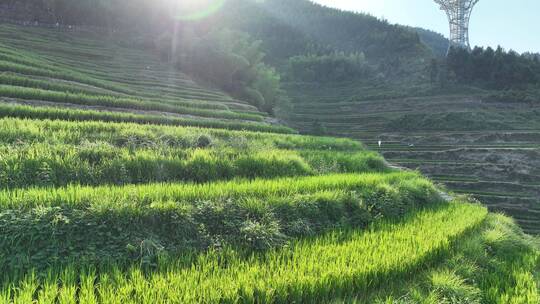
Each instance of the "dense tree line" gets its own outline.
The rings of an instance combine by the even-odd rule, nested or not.
[[[521,55],[513,51],[506,51],[500,47],[495,50],[489,47],[487,48],[476,47],[471,51],[460,48],[452,48],[449,52],[447,59],[447,64],[448,68],[455,76],[457,81],[461,83],[472,84],[478,85],[490,89],[517,89],[526,88],[532,85],[538,85],[540,82],[540,62],[539,58],[535,56]]]
[[[525,53],[521,54],[527,58],[535,60],[534,59],[540,60],[540,53],[525,52]]]
[[[319,82],[338,81],[353,80],[372,76],[372,69],[367,63],[364,53],[355,53],[347,54],[343,52],[334,52],[326,55],[305,55],[295,56],[289,59],[288,76],[291,80],[302,81],[310,81]]]
[[[446,56],[448,49],[449,44],[449,40],[443,35],[439,33],[429,30],[421,28],[415,27],[409,27],[410,30],[417,32],[419,36],[421,41],[425,44],[430,47],[435,55],[440,58]]]

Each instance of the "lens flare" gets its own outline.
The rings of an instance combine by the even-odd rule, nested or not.
[[[223,6],[226,0],[181,0],[178,5],[177,13],[175,17],[177,20],[186,21],[194,21],[199,20],[214,14],[220,10]]]

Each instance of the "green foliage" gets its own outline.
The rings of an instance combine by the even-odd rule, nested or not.
[[[364,52],[370,57],[383,57],[397,53],[402,54],[415,54],[423,48],[417,33],[407,28],[395,25],[368,15],[342,11],[325,7],[308,1],[291,1],[279,0],[255,1],[246,0],[210,1],[193,4],[167,0],[149,2],[142,0],[100,0],[86,1],[40,0],[36,1],[20,0],[11,5],[23,12],[17,17],[41,21],[52,24],[91,25],[112,29],[118,28],[141,33],[161,33],[172,29],[174,22],[180,19],[183,25],[194,23],[200,25],[199,29],[207,29],[209,24],[221,28],[228,28],[247,32],[258,39],[264,40],[264,49],[269,50],[271,59],[285,61],[290,57],[320,50],[338,50],[348,52]],[[184,18],[205,10],[208,6],[221,8],[217,10],[211,10],[209,14],[200,14],[200,18]]]
[[[467,243],[468,248],[454,248],[484,221],[487,211],[482,207],[465,203],[443,203],[436,186],[416,173],[390,171],[383,158],[351,140],[226,130],[170,127],[179,125],[291,133],[291,128],[269,124],[265,116],[253,107],[195,83],[141,50],[124,45],[148,46],[147,34],[177,32],[159,37],[157,47],[182,70],[269,113],[283,99],[278,72],[263,62],[263,49],[270,52],[269,61],[284,69],[289,57],[292,78],[299,81],[335,82],[354,77],[355,82],[374,75],[363,54],[382,62],[377,80],[402,73],[415,64],[408,56],[426,56],[417,34],[371,17],[325,9],[310,2],[273,0],[263,3],[230,0],[214,15],[197,18],[176,1],[47,1],[9,3],[37,12],[34,18],[67,24],[101,25],[112,32],[118,29],[140,32],[110,43],[83,32],[72,35],[58,31],[2,26],[0,53],[0,95],[16,105],[0,105],[0,116],[57,120],[0,119],[0,290],[1,303],[161,303],[220,302],[243,303],[313,303],[362,294],[409,277],[446,259],[445,269],[430,272],[425,283],[400,299],[436,303],[535,303],[538,299],[538,253],[510,224],[478,234],[482,242]],[[380,99],[411,94],[401,87],[389,92],[378,87],[372,90],[352,84],[361,94],[338,96],[347,110],[350,96]],[[69,103],[74,109],[21,106],[26,100],[34,104]],[[321,134],[333,133],[336,123],[324,121],[314,127]],[[327,87],[321,87],[320,101],[328,97]],[[503,260],[492,261],[491,255],[504,256]],[[104,111],[78,109],[92,106]],[[161,111],[163,115],[136,111]],[[422,94],[433,92],[425,85]],[[355,117],[340,117],[340,123]],[[180,18],[170,18],[174,10]]]
[[[77,122],[5,118],[0,120],[0,135],[4,144],[11,144],[24,143],[31,144],[37,142],[55,144],[62,143],[76,145],[81,145],[85,143],[99,142],[121,147],[144,148],[165,148],[169,147],[186,148],[200,147],[201,137],[211,138],[211,146],[224,149],[231,148],[237,150],[248,149],[254,147],[272,149],[352,151],[360,152],[364,150],[359,142],[348,139],[280,134],[243,131],[232,131],[216,129],[204,129],[192,127],[180,127],[123,123],[83,122]]]
[[[16,74],[4,72],[0,74],[0,84],[12,86],[34,88],[52,91],[58,91],[70,93],[76,93],[90,95],[97,95],[100,93],[99,90],[72,85],[59,83],[58,82],[48,81],[37,79],[33,79],[28,76],[17,76]],[[110,95],[121,96],[121,94],[116,94],[113,92],[109,92]]]
[[[72,183],[90,185],[185,181],[203,182],[236,178],[278,177],[311,175],[313,170],[303,159],[291,151],[270,150],[265,152],[241,151],[224,152],[215,150],[153,149],[132,150],[131,148],[117,148],[106,145],[84,145],[78,146],[62,145],[36,145],[29,147],[14,148],[10,147],[0,147],[1,187],[10,188],[34,186],[62,186]]]
[[[256,129],[257,126],[249,121],[262,122],[264,114],[259,112],[255,108],[217,91],[200,87],[180,72],[160,67],[159,59],[145,51],[127,49],[116,44],[98,40],[87,32],[81,37],[68,33],[44,34],[42,29],[24,29],[28,39],[22,39],[17,35],[18,27],[3,25],[0,34],[7,38],[0,47],[0,65],[4,72],[0,78],[2,85],[0,96],[18,99],[18,103],[31,99],[33,104],[42,104],[45,102],[66,103],[75,108],[102,107],[118,112],[128,108],[137,116],[144,115],[153,117],[142,122],[153,122],[162,121],[171,124],[195,125],[225,127],[232,125],[237,129]],[[95,116],[121,116],[129,122],[129,113],[118,113],[102,112]],[[281,129],[265,124],[260,130]],[[220,119],[198,119],[186,115]],[[156,111],[164,113],[137,113],[141,111]],[[117,53],[125,53],[127,58],[120,58]],[[48,41],[56,41],[58,48]],[[28,50],[18,52],[21,46]],[[78,43],[65,43],[73,40]],[[160,115],[169,113],[178,115]],[[238,122],[225,120],[243,120]],[[103,112],[103,108],[95,108]],[[79,45],[87,46],[82,49]]]
[[[7,4],[13,9],[17,17],[27,19],[23,21],[38,21],[44,23],[53,24],[58,23],[62,25],[90,25],[107,27],[111,28],[133,26],[141,29],[150,25],[150,21],[160,16],[169,16],[172,9],[172,3],[169,1],[160,1],[159,6],[152,7],[147,5],[147,1],[135,0],[130,1],[122,0],[109,1],[95,0],[67,1],[63,0],[14,1],[9,0]],[[152,16],[151,12],[159,16]],[[141,24],[137,25],[137,18]]]
[[[225,20],[238,24],[242,30],[252,33],[259,39],[265,40],[265,49],[274,50],[278,45],[281,50],[268,54],[272,57],[280,53],[284,53],[288,55],[285,60],[292,56],[313,53],[319,54],[318,50],[329,50],[342,51],[347,53],[362,52],[366,54],[368,58],[378,60],[390,56],[422,55],[422,47],[418,35],[404,27],[392,25],[387,22],[365,14],[361,14],[325,7],[309,1],[268,0],[253,6],[246,5],[239,1],[231,1],[228,7],[234,16],[256,16],[256,18],[235,20]],[[269,43],[276,43],[273,47]],[[265,13],[271,15],[265,17]],[[300,45],[302,49],[299,53]]]
[[[164,128],[147,128],[134,125],[118,125],[99,123],[43,123],[36,121],[2,120],[4,144],[0,144],[0,188],[13,188],[35,186],[63,186],[71,183],[89,185],[186,181],[201,182],[239,178],[267,178],[311,175],[317,173],[337,173],[384,172],[387,168],[379,155],[362,151],[347,151],[350,147],[344,146],[345,151],[329,151],[324,139],[313,138],[314,142],[321,141],[319,146],[310,145],[308,141],[300,141],[298,145],[289,147],[310,149],[303,151],[285,150],[281,148],[280,137],[235,133],[223,131],[207,131],[192,129],[170,129],[168,133]],[[25,124],[22,129],[18,123]],[[35,140],[43,141],[36,144]]]
[[[86,84],[93,85],[100,88],[109,89],[115,92],[129,94],[133,92],[124,87],[110,82],[97,79],[77,72],[66,70],[53,70],[42,67],[38,68],[22,64],[13,63],[0,60],[0,71],[5,72],[11,72],[29,75],[57,78],[72,81],[78,81]]]
[[[301,151],[300,154],[319,174],[325,174],[333,172],[340,172],[347,173],[372,171],[384,172],[387,168],[384,158],[377,154],[377,153],[365,151],[361,153],[349,151],[345,152],[326,150],[328,151]]]
[[[438,299],[439,303],[453,303],[457,304],[460,303],[477,304],[481,303],[480,297],[481,291],[477,288],[467,285],[466,281],[454,273],[448,271],[432,272],[430,279],[433,290],[432,293]]]
[[[241,99],[245,99],[262,110],[271,112],[278,101],[282,93],[280,89],[280,76],[275,70],[262,61],[265,55],[262,51],[260,41],[253,41],[247,34],[230,30],[217,30],[197,36],[193,34],[194,30],[190,30],[189,26],[184,31],[176,34],[178,36],[164,36],[158,42],[158,46],[182,71],[186,71],[208,81],[234,96]],[[171,41],[178,41],[171,48]]]
[[[356,53],[346,54],[342,52],[336,52],[326,55],[302,55],[289,58],[288,77],[293,81],[322,82],[352,80],[371,77],[373,73],[367,63],[363,53]]]
[[[418,28],[419,27],[413,28],[411,26],[410,30],[418,33],[421,41],[431,48],[433,52],[437,57],[442,58],[447,55],[449,45],[450,43],[448,39],[443,35],[437,32],[428,29]]]
[[[472,82],[481,86],[493,89],[521,89],[526,88],[531,85],[538,85],[540,80],[540,62],[530,58],[525,55],[519,55],[513,51],[507,52],[500,47],[495,50],[491,48],[484,49],[477,46],[471,53],[467,49],[456,48],[452,48],[449,52],[447,61],[449,69],[455,74],[459,82],[470,84]]]
[[[337,189],[345,191],[353,191],[365,186],[370,196],[370,204],[375,204],[376,195],[384,195],[389,191],[394,194],[398,193],[403,201],[394,203],[399,207],[421,205],[432,199],[439,199],[434,188],[427,188],[428,197],[418,202],[409,200],[412,191],[416,192],[415,187],[399,187],[403,192],[386,187],[385,184],[395,185],[405,178],[411,178],[410,182],[418,187],[425,187],[416,174],[400,174],[396,173],[388,174],[364,173],[366,174],[344,174],[297,178],[292,177],[274,180],[257,180],[241,182],[236,181],[222,182],[214,184],[156,184],[113,186],[87,187],[72,185],[62,188],[53,189],[47,188],[13,189],[0,192],[0,205],[6,208],[20,208],[25,209],[43,206],[65,206],[70,205],[82,207],[89,207],[104,210],[111,207],[123,207],[143,208],[154,203],[166,203],[172,201],[183,201],[210,200],[219,198],[236,200],[245,197],[252,197],[264,199],[266,197],[293,194],[300,194]],[[379,182],[381,186],[374,186]],[[107,196],[107,200],[102,199]]]

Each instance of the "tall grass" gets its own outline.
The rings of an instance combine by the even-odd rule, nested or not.
[[[419,187],[418,200],[417,204],[427,201],[424,195],[433,185],[414,173],[393,173],[389,174],[371,173],[365,174],[345,174],[269,180],[258,180],[240,182],[236,181],[221,182],[206,184],[159,184],[91,187],[72,185],[60,189],[39,188],[20,190],[5,190],[0,193],[0,207],[5,208],[33,208],[39,206],[75,206],[107,208],[117,206],[131,206],[135,208],[142,208],[154,202],[165,202],[172,201],[176,202],[189,201],[222,199],[242,199],[247,197],[258,198],[302,194],[313,192],[340,189],[345,191],[368,187],[375,190],[386,185],[399,185],[403,187]]]
[[[0,61],[8,62],[18,64],[35,68],[43,68],[48,69],[46,68],[51,68],[51,66],[43,62],[20,54],[16,54],[8,51],[4,48],[0,48]]]
[[[491,218],[484,232],[480,237],[483,251],[472,252],[471,248],[465,248],[470,250],[469,255],[480,255],[484,254],[484,258],[477,261],[482,270],[474,278],[484,292],[486,301],[490,303],[509,303],[513,304],[524,303],[540,303],[540,290],[538,272],[540,268],[540,244],[530,237],[525,235],[512,219],[499,215]],[[490,271],[495,268],[498,271]]]
[[[284,126],[263,124],[259,122],[239,121],[223,121],[214,119],[178,117],[161,115],[139,114],[134,114],[122,112],[106,112],[91,110],[68,109],[51,107],[17,105],[7,104],[0,104],[0,117],[13,117],[37,119],[57,119],[69,121],[92,121],[149,124],[176,126],[190,126],[206,128],[214,128],[234,130],[245,130],[278,133],[296,133],[293,129]]]
[[[483,207],[466,204],[448,204],[441,207],[409,215],[401,222],[386,221],[373,225],[366,233],[355,230],[338,230],[319,237],[292,242],[288,247],[261,254],[246,255],[230,249],[199,255],[184,255],[174,258],[163,258],[158,261],[156,270],[146,274],[138,267],[134,267],[125,273],[114,267],[99,272],[84,270],[79,273],[74,267],[52,273],[49,279],[40,279],[29,274],[25,279],[15,282],[17,289],[6,284],[1,297],[20,301],[24,299],[36,299],[46,287],[57,295],[63,290],[79,289],[81,294],[91,295],[92,300],[108,303],[160,303],[167,302],[190,303],[319,303],[329,301],[336,297],[363,292],[416,271],[428,262],[436,260],[449,252],[452,242],[468,231],[479,225],[485,218],[487,211]],[[77,279],[61,280],[61,273],[69,273]],[[70,301],[76,301],[73,295],[69,295]]]
[[[312,175],[316,173],[347,173],[380,172],[386,170],[383,160],[377,155],[369,153],[346,154],[347,158],[339,153],[332,153],[333,157],[325,156],[326,162],[312,161],[318,154],[327,152],[310,151],[306,159],[294,151],[269,149],[260,150],[251,148],[239,150],[216,149],[212,148],[200,149],[169,148],[165,147],[154,148],[116,147],[102,143],[89,143],[75,146],[62,144],[40,144],[9,146],[0,146],[0,188],[12,188],[38,186],[63,186],[71,184],[95,185],[185,181],[204,182],[237,178],[268,178]]]
[[[54,91],[59,91],[68,93],[81,94],[89,96],[103,95],[118,98],[136,99],[139,100],[143,99],[149,101],[161,103],[207,109],[214,109],[227,110],[228,106],[222,103],[227,100],[220,100],[216,101],[211,98],[210,101],[203,101],[205,96],[186,93],[181,95],[188,95],[190,100],[180,97],[169,96],[165,98],[156,94],[147,93],[145,94],[138,94],[137,98],[126,95],[84,85],[85,84],[79,84],[35,78],[9,73],[0,73],[0,84],[13,86],[33,88]]]
[[[72,183],[88,185],[186,181],[204,182],[237,178],[267,178],[335,173],[383,172],[387,170],[384,160],[377,154],[363,150],[359,144],[352,141],[322,138],[211,130],[188,128],[172,128],[104,123],[76,123],[6,119],[0,121],[0,138],[3,142],[0,146],[0,188],[11,188],[37,186],[64,186]]]
[[[279,134],[256,132],[198,128],[148,125],[143,125],[127,123],[77,122],[5,118],[0,120],[0,137],[2,142],[12,144],[37,142],[48,143],[80,144],[88,141],[93,142],[104,142],[115,146],[134,147],[157,147],[164,146],[190,148],[199,147],[203,138],[213,147],[218,147],[238,149],[246,149],[256,147],[260,149],[267,148],[273,148],[293,150],[323,150],[341,152],[360,152],[365,150],[359,142],[348,139],[294,135],[290,134]]]
[[[452,303],[463,303],[478,304],[482,303],[497,304],[535,304],[540,302],[540,290],[538,285],[540,260],[540,245],[534,238],[523,233],[522,229],[511,219],[499,214],[489,214],[483,224],[477,229],[460,240],[452,251],[450,256],[441,264],[396,285],[397,288],[389,288],[384,290],[377,297],[380,301],[361,299],[352,299],[345,303],[424,303],[429,304]]]
[[[63,264],[74,259],[91,263],[139,261],[144,257],[126,252],[127,247],[139,246],[141,242],[150,241],[169,254],[197,251],[229,245],[254,250],[263,250],[284,245],[286,241],[292,238],[317,235],[332,228],[345,227],[362,228],[377,219],[401,217],[411,210],[436,204],[441,200],[432,184],[420,178],[390,182],[380,175],[378,183],[371,183],[368,176],[327,176],[314,179],[274,180],[209,184],[198,188],[193,185],[153,185],[135,188],[117,188],[106,197],[103,188],[74,188],[51,191],[47,189],[22,191],[18,190],[12,205],[0,210],[0,224],[3,236],[0,241],[0,255],[6,256],[0,263],[0,269],[10,273],[30,268],[37,268],[58,263]],[[100,194],[94,197],[78,195],[83,192]],[[70,203],[62,200],[67,195],[76,200]],[[44,205],[47,195],[51,195],[51,205]],[[41,201],[35,201],[38,205],[28,206],[32,197]],[[295,184],[299,188],[288,189],[285,183]],[[355,179],[355,183],[346,184],[344,178]],[[274,187],[274,191],[268,191],[264,187]],[[192,191],[193,196],[185,196]]]
[[[244,178],[265,178],[335,173],[383,172],[387,170],[384,160],[377,154],[363,150],[359,144],[353,141],[323,138],[188,128],[173,128],[133,125],[97,123],[78,123],[5,119],[0,121],[0,137],[4,143],[0,145],[0,188],[28,187],[33,185],[50,186],[59,186],[75,183],[90,185],[186,181],[204,182],[221,179]]]

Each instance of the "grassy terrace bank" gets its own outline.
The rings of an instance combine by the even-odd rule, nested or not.
[[[46,188],[7,190],[0,192],[0,225],[3,237],[0,241],[0,254],[3,258],[0,268],[13,275],[29,268],[43,269],[52,265],[62,265],[72,261],[86,262],[90,264],[142,262],[156,257],[157,252],[176,254],[232,246],[253,251],[265,250],[284,245],[293,238],[314,236],[336,228],[362,228],[381,218],[396,219],[416,209],[435,205],[441,201],[438,192],[430,182],[412,173],[328,175],[312,177],[246,181],[236,181],[201,184],[159,184],[91,187],[71,186],[64,188]],[[145,244],[154,249],[144,252]]]
[[[71,109],[57,107],[39,106],[40,107],[10,104],[0,104],[0,117],[11,117],[35,119],[46,119],[72,121],[87,121],[118,122],[178,126],[189,126],[205,128],[216,128],[234,130],[244,130],[265,132],[291,134],[296,132],[292,129],[285,126],[262,124],[254,122],[211,119],[168,116],[163,115],[139,114],[134,114],[123,112],[118,112],[87,110]]]
[[[361,143],[352,140],[327,137],[303,136],[291,134],[280,134],[246,131],[235,131],[220,129],[213,129],[190,127],[183,127],[152,125],[145,125],[130,123],[79,122],[24,119],[12,118],[2,118],[0,122],[0,136],[3,145],[14,145],[18,143],[31,144],[37,143],[66,144],[79,145],[86,142],[102,142],[118,147],[132,147],[136,148],[149,147],[165,147],[194,148],[202,146],[201,137],[207,137],[208,145],[216,147],[243,149],[250,147],[287,149],[292,150],[323,150],[344,152],[349,151],[365,151]]]
[[[159,303],[163,302],[202,303],[228,302],[235,303],[271,302],[278,303],[303,302],[322,302],[344,295],[367,291],[382,284],[408,275],[423,267],[426,263],[435,262],[449,253],[453,241],[479,225],[484,219],[487,213],[485,209],[474,205],[450,203],[409,215],[397,222],[385,221],[372,225],[365,233],[354,230],[338,230],[316,237],[292,242],[288,247],[264,253],[246,254],[230,249],[198,255],[184,255],[174,258],[160,258],[154,271],[145,272],[136,266],[124,272],[115,266],[105,271],[90,268],[81,270],[71,267],[55,270],[43,279],[29,274],[13,287],[5,283],[0,297],[6,302],[13,300],[21,303],[36,300],[41,304],[60,299],[61,304],[76,300],[80,303]]]
[[[208,109],[208,105],[201,103],[189,103],[177,101],[173,104],[133,99],[110,97],[112,96],[94,96],[82,94],[77,94],[13,86],[0,86],[0,96],[32,100],[40,100],[81,105],[110,107],[116,109],[121,108],[165,112],[178,114],[195,115],[203,117],[208,117],[228,119],[242,119],[252,121],[262,121],[262,116],[253,114],[232,112],[219,109]]]
[[[385,284],[383,288],[376,288],[367,293],[362,293],[351,296],[346,296],[331,303],[342,303],[411,304],[415,303],[436,304],[459,303],[478,304],[485,303],[510,304],[535,304],[540,302],[540,240],[524,234],[514,220],[503,215],[490,213],[481,225],[460,239],[441,263],[435,264],[406,278]]]
[[[138,184],[143,183],[185,181],[206,182],[216,180],[228,180],[236,178],[269,178],[293,176],[309,176],[319,174],[365,172],[383,172],[388,170],[382,158],[373,152],[294,151],[273,149],[263,150],[254,149],[238,150],[222,150],[210,147],[188,149],[182,148],[142,148],[136,149],[128,147],[119,148],[105,144],[85,144],[80,145],[52,144],[36,144],[29,146],[0,146],[0,188],[17,188],[35,186],[64,186],[72,183],[88,185],[115,184]]]
[[[236,178],[268,178],[292,176],[310,176],[319,174],[342,173],[385,172],[389,170],[380,156],[373,152],[367,152],[358,142],[336,139],[222,130],[89,122],[42,121],[6,118],[0,120],[2,142],[0,146],[0,189],[10,189],[37,186],[63,186],[71,184],[97,185],[106,184],[136,184],[156,182],[174,182],[183,181],[206,182],[216,180],[228,180]]]

